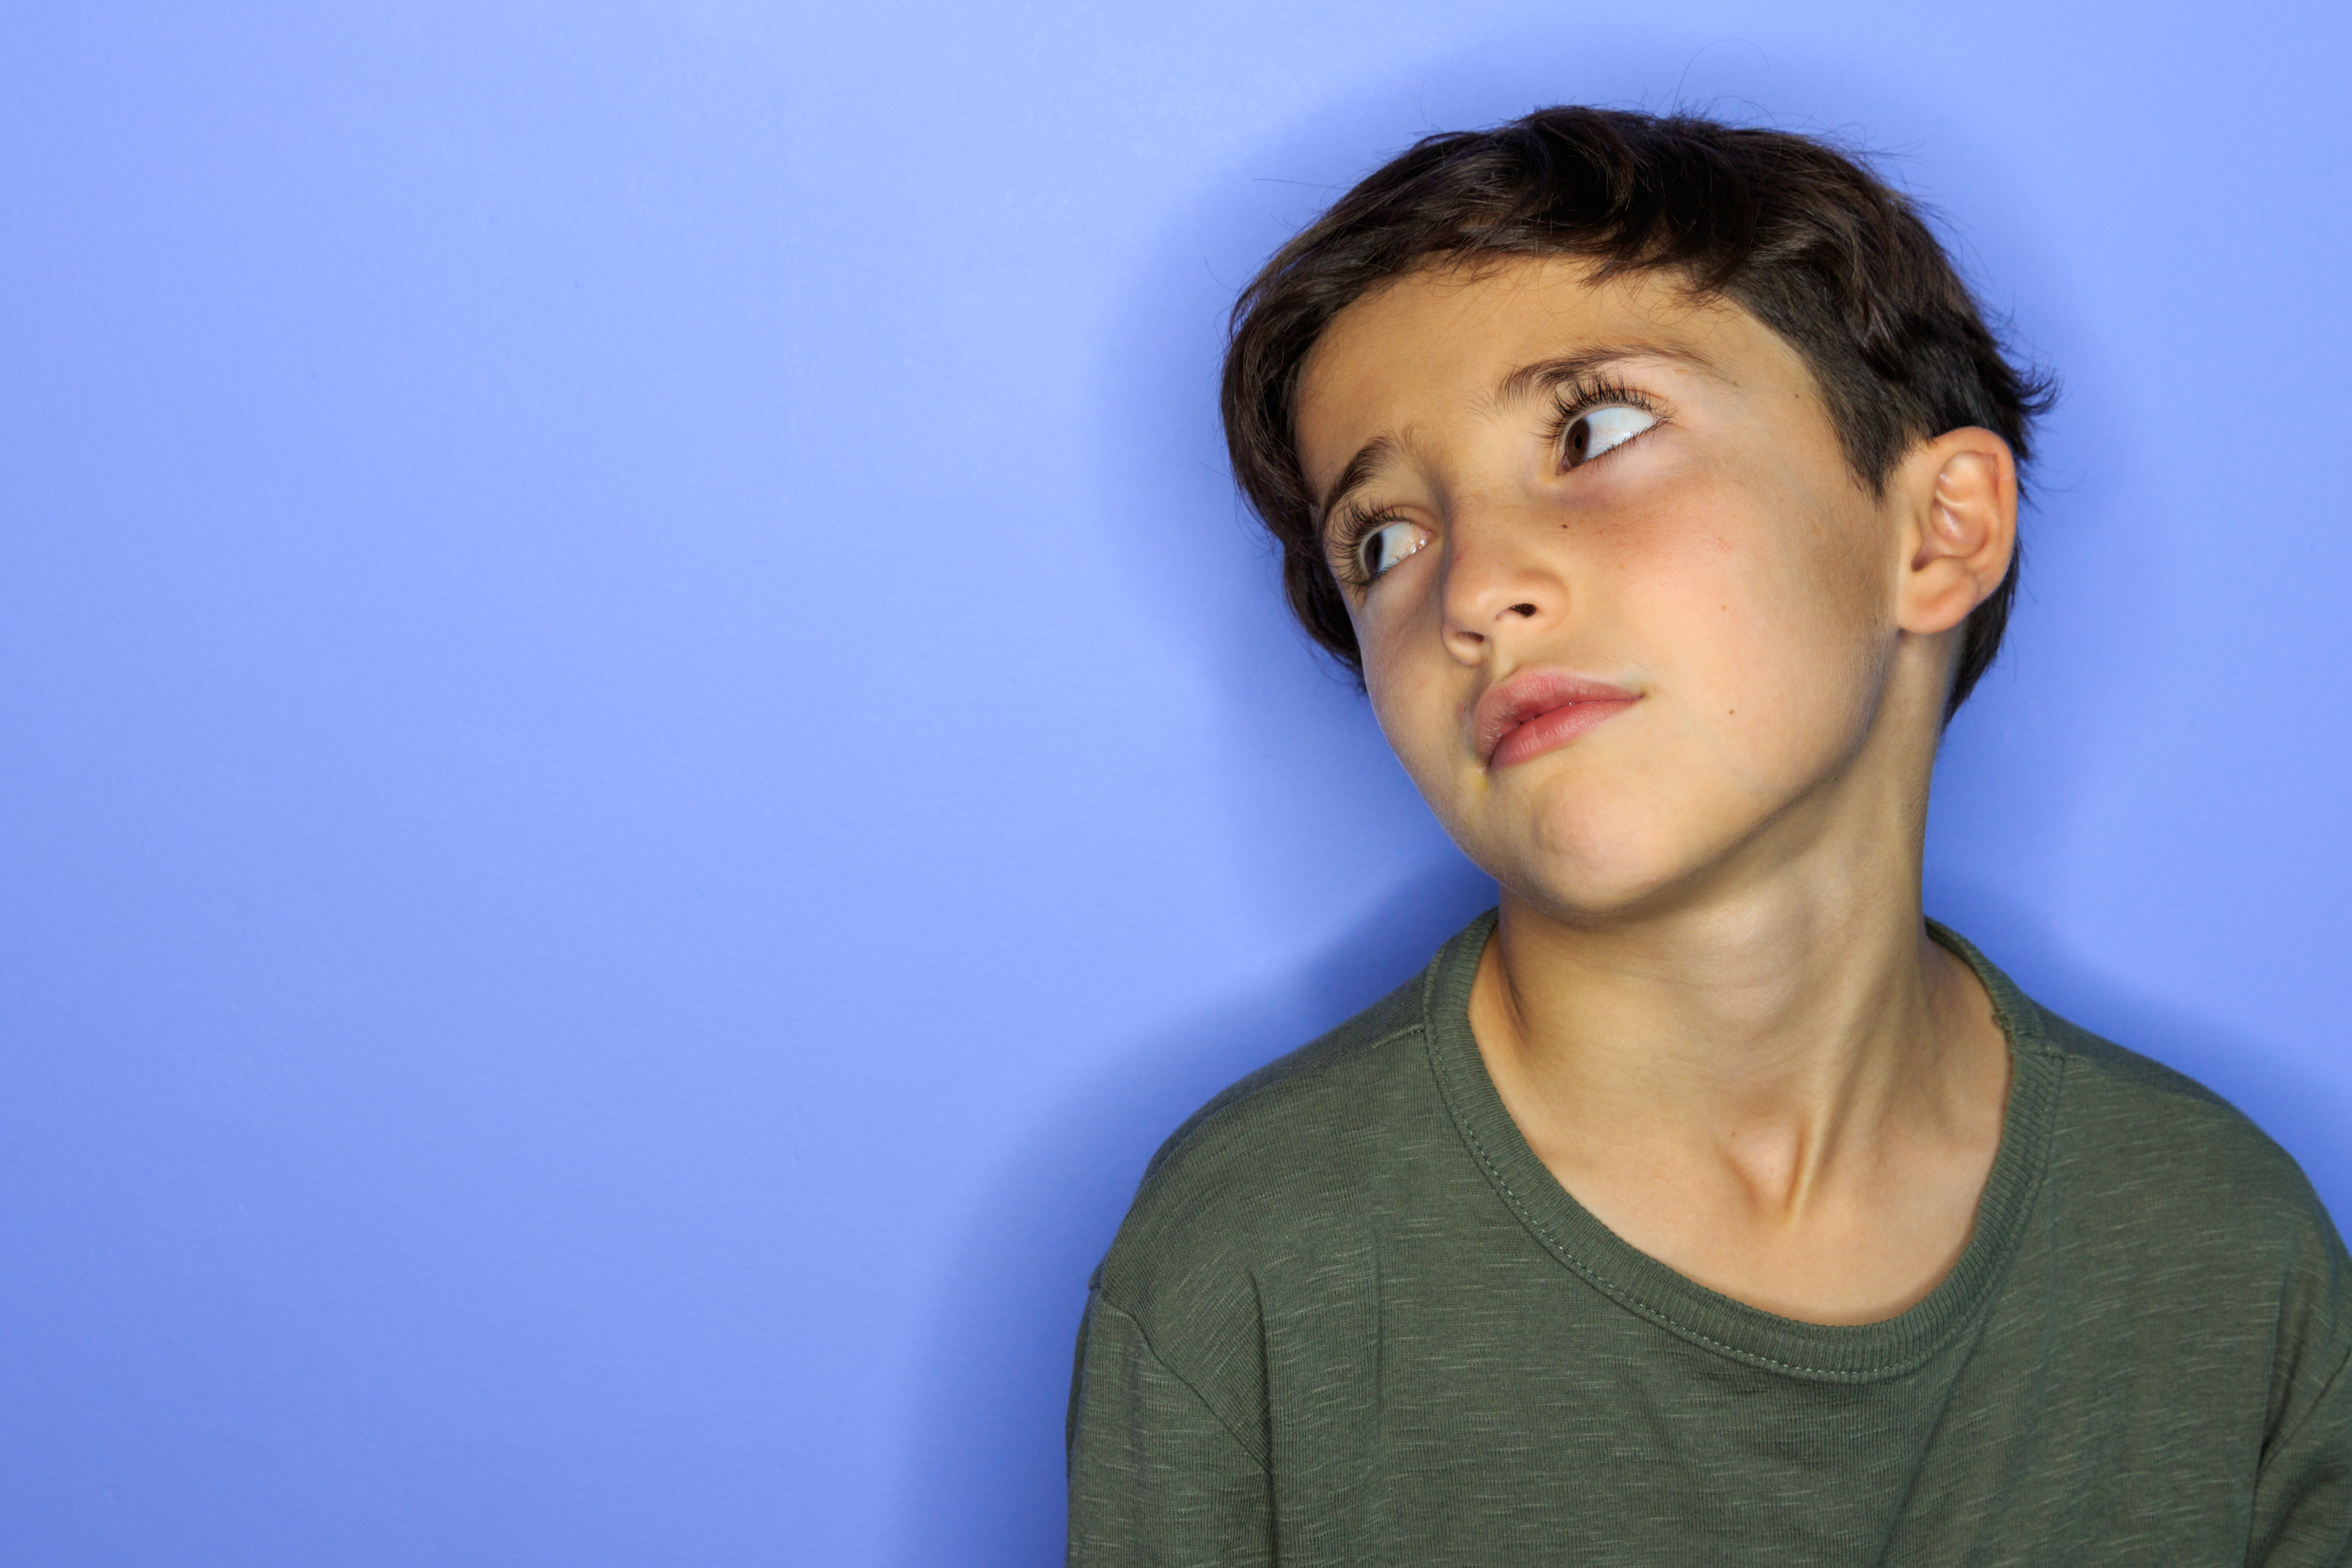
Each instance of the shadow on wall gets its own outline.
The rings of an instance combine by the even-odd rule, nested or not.
[[[1422,968],[1440,943],[1493,902],[1493,883],[1460,859],[1425,868],[1283,986],[1232,998],[1185,1024],[1109,1054],[1094,1075],[1046,1113],[988,1184],[957,1228],[962,1238],[929,1314],[933,1336],[919,1358],[897,1561],[909,1568],[1058,1562],[1064,1533],[1062,1426],[1085,1283],[1110,1241],[1149,1157],[1183,1119],[1224,1086],[1367,1005]]]

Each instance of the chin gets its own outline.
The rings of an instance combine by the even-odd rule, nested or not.
[[[1456,835],[1470,858],[1517,899],[1561,922],[1582,925],[1636,916],[1675,896],[1689,882],[1696,868],[1688,845],[1646,813],[1618,814],[1585,811],[1566,824],[1555,819],[1545,831],[1503,842],[1475,842]]]
[[[1616,868],[1598,868],[1542,866],[1497,876],[1498,885],[1507,888],[1517,900],[1560,924],[1589,928],[1637,919],[1669,903],[1681,883],[1677,878],[1633,875]]]

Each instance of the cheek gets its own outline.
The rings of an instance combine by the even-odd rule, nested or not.
[[[1809,771],[1824,744],[1833,745],[1868,703],[1882,619],[1834,517],[1807,521],[1746,514],[1727,506],[1696,506],[1648,532],[1639,549],[1629,546],[1617,563],[1629,614],[1643,628],[1659,684],[1675,696],[1682,719],[1734,776],[1768,790],[1785,784],[1792,773]]]
[[[1431,771],[1451,745],[1445,721],[1446,697],[1431,672],[1409,659],[1366,660],[1366,683],[1375,718],[1388,743],[1416,781],[1428,787]]]
[[[1424,792],[1437,786],[1460,749],[1459,680],[1454,679],[1434,628],[1424,626],[1414,612],[1399,611],[1381,619],[1360,616],[1356,623],[1367,690],[1376,720],[1391,749]]]

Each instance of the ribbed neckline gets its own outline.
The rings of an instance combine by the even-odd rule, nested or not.
[[[1447,942],[1426,971],[1423,988],[1424,1034],[1439,1089],[1466,1144],[1496,1189],[1536,1237],[1566,1266],[1618,1304],[1685,1340],[1744,1363],[1803,1379],[1858,1384],[1897,1377],[1917,1369],[1977,1318],[2012,1255],[2042,1179],[2063,1068],[2038,1008],[1969,943],[1934,921],[1927,922],[1934,938],[1969,964],[1989,992],[2011,1047],[2013,1068],[2001,1141],[1979,1205],[1971,1237],[1952,1270],[1929,1295],[1896,1318],[1864,1325],[1817,1325],[1779,1316],[1707,1289],[1624,1242],[1575,1200],[1534,1153],[1502,1104],[1470,1030],[1466,1007],[1478,961],[1496,921],[1491,910]]]

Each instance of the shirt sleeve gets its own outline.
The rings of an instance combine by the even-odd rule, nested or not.
[[[1067,1431],[1069,1504],[1068,1562],[1070,1568],[1244,1568],[1275,1562],[1270,1483],[1265,1468],[1193,1387],[1160,1362],[1137,1320],[1097,1293],[1091,1295],[1080,1331]]]
[[[2333,1568],[2352,1563],[2352,1366],[2340,1358],[2292,1427],[2265,1447],[2255,1491],[2252,1548],[2247,1561],[2260,1568]]]
[[[2304,1237],[2294,1250],[2282,1301],[2271,1431],[2264,1442],[2254,1492],[2248,1563],[2263,1568],[2333,1568],[2352,1564],[2352,1258],[2315,1196],[2310,1200]]]

